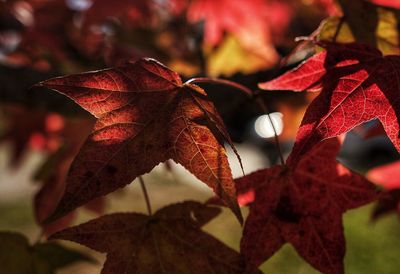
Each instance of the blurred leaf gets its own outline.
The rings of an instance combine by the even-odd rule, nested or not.
[[[91,258],[76,251],[71,250],[55,243],[39,243],[31,246],[25,236],[12,232],[0,232],[0,257],[1,273],[12,274],[54,274],[56,270],[76,262],[84,261],[89,262],[95,262]]]
[[[400,161],[395,162],[376,167],[368,171],[366,175],[367,178],[373,182],[377,184],[382,186],[384,189],[391,190],[396,189],[400,189]]]
[[[398,24],[400,16],[399,12],[392,10],[379,7],[364,1],[355,0],[353,1],[343,1],[342,7],[344,13],[344,17],[331,17],[325,20],[321,25],[318,37],[321,40],[334,41],[342,43],[361,42],[376,47],[381,50],[383,54],[400,54],[399,43],[399,33]]]
[[[220,76],[218,75],[230,76],[239,72],[246,74],[253,73],[263,69],[269,68],[277,62],[277,56],[274,49],[271,47],[269,51],[264,51],[261,56],[259,52],[255,52],[243,46],[239,41],[239,40],[232,35],[227,35],[223,42],[215,50],[205,45],[204,50],[206,56],[207,70],[207,74],[213,76]]]
[[[383,187],[385,191],[380,197],[378,202],[375,207],[372,214],[372,219],[375,220],[380,217],[388,213],[395,212],[397,211],[400,217],[400,161],[396,161],[391,163],[379,166],[372,169],[367,172],[366,177],[373,182]],[[377,124],[380,125],[380,123]]]
[[[400,1],[392,0],[366,0],[368,1],[375,4],[389,7],[393,8],[400,9]]]

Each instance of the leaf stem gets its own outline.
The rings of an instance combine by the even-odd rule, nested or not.
[[[344,17],[340,17],[340,20],[338,26],[335,31],[334,35],[332,39],[333,42],[336,42],[337,39],[342,27],[344,23]]]
[[[197,78],[192,78],[185,82],[187,83],[184,84],[197,83],[201,83],[218,84],[222,85],[229,86],[243,92],[244,93],[250,97],[254,96],[252,90],[240,84],[229,80],[216,78],[200,77]]]
[[[217,84],[229,86],[243,92],[243,93],[252,98],[254,98],[254,92],[250,89],[238,83],[229,80],[216,78],[200,77],[196,77],[198,78],[192,78],[185,82],[185,84],[196,83],[202,83]],[[286,165],[284,160],[278,135],[276,129],[269,112],[267,107],[264,102],[258,95],[255,99],[262,111],[266,113],[271,124],[274,134],[275,142],[280,159],[282,165]]]
[[[284,159],[280,143],[278,135],[274,124],[269,111],[266,105],[260,96],[257,96],[256,101],[258,105],[264,113],[266,113],[268,117],[270,123],[274,132],[275,143],[276,145],[277,151],[279,155],[280,160],[282,165],[284,166],[286,165]]]
[[[151,215],[152,215],[152,210],[148,193],[146,188],[145,183],[142,176],[139,176],[139,180],[142,190],[145,200],[147,208],[148,214]]]

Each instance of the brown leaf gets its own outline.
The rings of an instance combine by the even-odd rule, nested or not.
[[[199,274],[211,273],[226,274],[235,273],[239,274],[243,273],[243,262],[241,256],[236,252],[208,234],[202,231],[201,227],[219,214],[220,209],[195,202],[188,201],[183,203],[170,205],[161,209],[152,216],[135,213],[120,213],[104,216],[81,225],[73,227],[57,233],[50,238],[55,239],[60,239],[73,241],[87,246],[100,252],[107,253],[107,258],[101,274],[131,274],[143,273],[150,274],[167,273],[184,274],[188,273]],[[252,273],[262,273],[255,268]]]

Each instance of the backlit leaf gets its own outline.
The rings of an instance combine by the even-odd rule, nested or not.
[[[65,193],[51,219],[53,220],[66,214],[77,207],[95,198],[109,193],[132,182],[136,177],[151,171],[156,165],[169,159],[181,164],[202,181],[212,188],[233,211],[241,221],[241,214],[236,201],[235,189],[223,142],[231,142],[222,121],[213,104],[202,89],[195,85],[183,83],[178,74],[152,59],[143,59],[134,63],[128,63],[121,67],[51,79],[40,84],[60,92],[68,96],[98,119],[91,134],[72,164],[67,180]]]

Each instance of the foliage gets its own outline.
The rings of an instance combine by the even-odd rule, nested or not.
[[[361,134],[365,140],[386,134],[396,150],[400,151],[399,99],[400,77],[398,5],[388,1],[357,0],[351,1],[316,0],[312,1],[284,0],[213,1],[207,0],[133,1],[13,0],[0,3],[0,77],[5,84],[1,94],[2,128],[1,140],[14,146],[11,165],[18,166],[27,148],[39,150],[48,156],[34,177],[42,183],[34,198],[34,216],[41,231],[38,241],[31,246],[25,236],[12,232],[0,232],[0,264],[9,274],[48,273],[78,261],[93,262],[90,257],[64,247],[53,240],[69,240],[108,255],[101,273],[262,273],[258,268],[288,242],[300,256],[319,272],[337,274],[345,273],[344,264],[346,246],[342,216],[346,211],[377,201],[372,217],[375,221],[385,213],[400,210],[398,162],[376,168],[362,175],[338,162],[337,157],[347,135]],[[165,163],[170,173],[175,173],[171,161],[181,165],[215,193],[207,202],[187,201],[168,205],[154,212],[143,177],[161,163]],[[274,136],[261,142],[275,144],[273,165],[247,175],[234,142],[243,141],[244,123],[263,113],[267,114]],[[137,212],[105,214],[108,194],[135,182],[140,184],[146,202],[147,214]],[[243,227],[239,253],[203,230],[204,226],[217,217],[225,205]],[[82,224],[72,226],[80,206],[102,216]],[[268,109],[280,110],[288,118],[281,138]],[[231,147],[243,176],[233,179],[226,148]],[[294,143],[291,153],[285,158],[287,140]],[[240,206],[248,207],[249,215],[244,220]],[[293,41],[298,35],[303,36],[297,46]],[[285,90],[299,92],[289,95]]]

